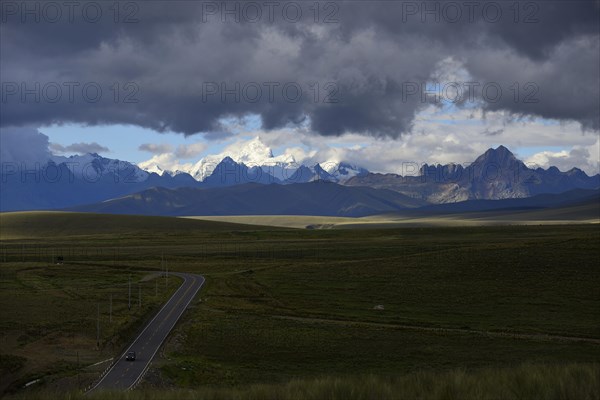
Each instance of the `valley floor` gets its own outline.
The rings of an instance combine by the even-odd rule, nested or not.
[[[76,215],[54,214],[39,225],[30,214],[27,227],[41,236],[24,239],[5,231],[0,246],[2,325],[0,344],[3,391],[18,398],[55,398],[85,388],[105,366],[91,366],[114,356],[179,283],[161,276],[161,270],[193,272],[206,276],[206,284],[154,362],[141,387],[126,398],[349,398],[370,398],[368,394],[404,393],[412,399],[419,392],[423,398],[599,398],[600,329],[599,294],[600,224],[523,226],[409,227],[390,229],[286,229],[230,225],[177,218],[125,220],[121,226],[117,217],[87,215],[86,226],[94,227],[94,219],[111,219],[112,233],[67,222]],[[128,277],[132,275],[134,308],[128,310]],[[100,307],[100,347],[96,347],[98,303]],[[52,263],[57,255],[64,256],[64,264]],[[111,294],[113,300],[112,323],[108,312]],[[25,389],[24,384],[41,379]],[[139,290],[143,305],[137,304]]]
[[[415,227],[460,227],[493,226],[583,224],[600,224],[600,204],[596,203],[561,208],[525,210],[502,210],[430,215],[419,215],[417,210],[408,210],[403,214],[384,214],[358,218],[342,217],[312,216],[279,215],[227,216],[190,216],[185,218],[207,221],[302,229],[349,229],[364,228],[369,229]]]

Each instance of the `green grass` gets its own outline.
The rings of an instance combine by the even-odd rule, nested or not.
[[[308,216],[277,215],[237,216],[191,216],[186,218],[207,221],[215,221],[276,227],[326,229],[371,229],[417,227],[461,227],[522,225],[563,224],[600,224],[600,209],[597,201],[589,201],[582,204],[556,208],[524,210],[514,210],[510,209],[478,212],[468,212],[455,214],[419,215],[419,210],[406,210],[402,213],[396,214],[392,213],[358,218],[342,217]]]
[[[7,374],[16,372],[21,369],[25,365],[26,358],[13,355],[0,354],[0,375],[3,376]]]
[[[76,263],[59,265],[31,262],[19,263],[2,263],[0,279],[0,301],[2,317],[0,321],[1,339],[0,344],[2,379],[0,387],[4,390],[15,390],[27,382],[43,377],[53,380],[79,372],[86,375],[85,366],[107,359],[117,354],[143,324],[171,294],[178,285],[178,278],[171,278],[167,287],[164,279],[158,278],[143,280],[148,274],[130,270],[126,268],[101,265],[85,265]],[[132,278],[132,310],[128,309],[128,278]],[[97,330],[98,305],[100,305],[100,336],[99,347],[96,340]],[[140,287],[142,295],[142,304],[139,308],[138,299]],[[112,316],[110,310],[110,297],[112,296]]]
[[[249,216],[245,215],[243,216],[195,216],[183,217],[189,219],[205,221],[216,221],[241,224],[248,224],[261,226],[265,226],[303,229],[309,226],[331,226],[346,223],[366,223],[371,220],[367,217],[362,218],[342,217],[310,216],[278,215],[255,215]]]
[[[243,225],[213,221],[204,221],[163,217],[157,217],[122,215],[112,215],[85,213],[57,212],[39,211],[41,212],[20,212],[0,213],[0,239],[5,240],[12,239],[45,238],[55,236],[90,235],[99,234],[111,235],[118,234],[143,234],[159,231],[166,234],[214,231],[233,231],[248,228]],[[261,227],[253,226],[252,230],[261,229]]]
[[[36,371],[33,359],[19,350],[19,340],[46,357],[54,351],[51,339],[62,343],[65,353],[74,354],[76,346],[69,344],[69,331],[79,325],[94,345],[94,318],[83,316],[95,313],[95,304],[132,272],[159,268],[163,254],[171,270],[202,273],[208,280],[150,370],[141,392],[150,394],[150,388],[187,388],[199,396],[208,393],[235,394],[251,387],[277,392],[296,385],[293,380],[337,386],[368,378],[384,386],[416,374],[431,374],[438,379],[461,370],[475,381],[492,370],[508,374],[520,365],[538,370],[522,379],[547,379],[553,368],[596,368],[600,358],[600,290],[600,271],[596,265],[600,255],[600,226],[594,225],[411,228],[376,230],[271,230],[245,226],[234,229],[147,230],[129,234],[118,231],[111,235],[96,231],[86,235],[4,240],[0,244],[0,281],[2,285],[3,327],[15,331],[2,337],[0,353],[27,358],[22,371]],[[47,393],[76,387],[73,371],[63,365],[61,375],[33,386],[23,393]],[[570,388],[563,397],[543,392],[538,398],[578,398]],[[65,256],[65,266],[49,266],[48,260],[59,254]],[[64,306],[73,307],[75,318],[53,306],[64,301]],[[54,355],[54,361],[73,362],[73,356]],[[72,327],[53,339],[61,326]],[[118,340],[124,341],[129,332],[123,328]],[[80,306],[67,296],[80,295]],[[18,302],[19,293],[27,294],[28,300]],[[597,386],[584,386],[598,394]],[[36,326],[38,318],[47,322]]]
[[[548,400],[596,400],[600,391],[600,367],[596,364],[585,365],[581,364],[551,365],[537,364],[526,364],[511,368],[487,368],[476,371],[468,371],[460,369],[443,372],[423,372],[385,377],[374,375],[360,375],[343,377],[327,376],[311,379],[295,379],[283,384],[260,384],[228,389],[203,388],[192,391],[143,389],[130,392],[107,392],[85,396],[80,393],[36,392],[15,397],[22,400],[47,400],[59,398],[71,399],[158,400],[293,400],[301,399],[312,400],[328,399],[332,400],[411,399],[444,400],[454,399],[467,400],[471,399],[482,400],[520,400],[525,399]]]

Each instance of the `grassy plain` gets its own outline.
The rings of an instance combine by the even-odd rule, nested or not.
[[[302,399],[311,400],[327,399],[332,400],[413,399],[434,400],[450,399],[505,400],[541,399],[545,400],[558,399],[595,400],[600,389],[600,366],[583,364],[547,365],[525,364],[516,367],[508,368],[485,368],[474,371],[455,369],[442,372],[422,371],[389,377],[370,375],[362,375],[339,377],[330,376],[311,379],[294,379],[283,384],[256,384],[230,388],[218,388],[204,387],[193,390],[178,389],[170,390],[155,390],[149,388],[127,392],[115,392],[97,393],[87,396],[79,392],[71,392],[66,395],[72,400],[86,399],[99,400],[294,400]],[[20,394],[18,398],[22,400],[52,400],[66,396],[63,392],[41,391]]]
[[[600,224],[600,204],[596,201],[589,201],[579,204],[543,209],[510,209],[487,211],[456,213],[437,213],[433,215],[423,214],[422,210],[406,210],[402,213],[377,215],[358,218],[340,217],[273,215],[239,216],[190,216],[185,218],[210,222],[223,222],[264,226],[296,228],[328,229],[370,229],[416,227],[466,227],[489,226],[526,225],[592,224]]]
[[[180,219],[161,219],[162,226],[139,220],[138,226],[128,219],[125,228],[114,221],[113,234],[90,227],[37,238],[25,239],[3,227],[0,249],[2,297],[2,366],[14,380],[10,386],[20,396],[43,396],[56,390],[76,389],[74,355],[78,351],[87,364],[115,354],[128,332],[132,333],[168,293],[166,289],[155,296],[152,276],[138,271],[160,270],[163,254],[171,270],[202,273],[208,281],[147,375],[139,393],[156,393],[176,387],[194,391],[190,398],[251,398],[232,394],[248,389],[281,393],[302,385],[342,393],[362,382],[395,390],[402,385],[411,394],[407,381],[418,379],[441,381],[440,390],[453,380],[458,394],[446,398],[471,397],[471,393],[501,394],[508,384],[492,391],[488,374],[530,391],[538,377],[557,384],[547,389],[556,394],[562,381],[569,392],[578,378],[598,398],[598,383],[581,378],[596,373],[600,359],[600,268],[600,230],[598,225],[403,228],[379,230],[299,230],[225,225],[192,221],[195,227],[179,227]],[[122,334],[103,338],[104,350],[95,350],[95,306],[116,289]],[[129,315],[124,300],[124,285],[129,274],[145,281],[146,308]],[[27,216],[29,228],[40,233],[76,216],[66,214],[36,227],[37,217]],[[17,390],[26,380],[45,375],[43,382]],[[50,265],[48,260],[59,253],[65,257],[65,265]],[[482,381],[477,393],[469,382]],[[518,378],[529,367],[532,375]],[[49,360],[44,366],[36,365],[41,358]],[[57,355],[55,342],[64,348]]]

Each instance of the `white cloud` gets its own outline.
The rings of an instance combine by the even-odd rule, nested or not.
[[[192,168],[193,164],[189,163],[181,163],[174,153],[155,154],[151,159],[138,163],[138,166],[143,169],[151,172],[168,171],[187,171]]]
[[[599,146],[598,133],[582,133],[579,122],[559,123],[549,120],[526,118],[517,120],[507,112],[484,112],[478,109],[442,109],[430,106],[419,113],[412,132],[397,139],[370,139],[358,134],[348,134],[336,137],[323,138],[305,131],[283,130],[275,132],[258,132],[266,143],[287,144],[283,151],[293,154],[298,162],[345,161],[363,166],[374,172],[391,172],[405,174],[413,169],[412,164],[446,164],[451,163],[468,164],[489,148],[504,144],[520,158],[519,152],[527,154],[530,148],[563,147],[570,156],[549,158],[547,163],[537,162],[541,165],[556,164],[562,171],[577,167],[592,175],[598,173]]]
[[[98,153],[106,153],[110,151],[107,147],[101,145],[95,142],[89,143],[79,142],[81,143],[74,143],[70,145],[64,146],[60,144],[56,143],[50,143],[49,148],[54,154],[61,155],[77,153],[77,154]]]
[[[169,153],[173,152],[173,148],[172,146],[168,144],[163,144],[143,143],[137,148],[141,151],[143,151],[158,155],[165,153]]]
[[[479,109],[457,109],[453,107],[442,107],[428,106],[418,114],[412,132],[395,139],[389,138],[372,138],[356,133],[324,138],[311,132],[306,126],[294,127],[270,131],[246,129],[240,129],[233,139],[222,151],[205,157],[214,164],[227,155],[246,163],[255,164],[269,156],[264,148],[255,148],[255,152],[242,152],[256,136],[272,150],[277,160],[293,158],[296,162],[311,165],[319,163],[344,161],[364,167],[374,172],[406,174],[414,171],[414,165],[455,163],[467,165],[489,148],[505,145],[525,162],[533,162],[546,168],[553,164],[563,171],[577,167],[589,174],[598,174],[599,144],[598,133],[583,132],[578,122],[560,123],[550,120],[530,118],[515,119],[510,113],[501,111],[484,112]],[[161,167],[171,169],[170,165],[180,165],[184,156],[191,156],[207,150],[203,144],[198,146],[198,151],[173,152],[159,160],[155,157],[143,164],[162,161]],[[535,149],[549,149],[527,157]]]
[[[197,157],[206,150],[207,146],[205,142],[197,142],[187,145],[180,145],[176,148],[168,144],[156,144],[146,143],[139,146],[139,150],[146,151],[153,154],[152,158],[138,164],[141,168],[152,172],[169,171],[188,171],[193,167],[193,163],[183,162],[183,160],[188,160],[192,158]]]
[[[187,159],[197,157],[203,153],[207,148],[206,143],[202,142],[197,142],[189,145],[179,145],[176,150],[175,154],[178,158]]]
[[[590,146],[575,146],[569,150],[563,150],[554,152],[550,151],[544,151],[534,154],[525,160],[529,167],[538,166],[544,168],[555,166],[561,171],[565,171],[569,170],[575,166],[583,170],[589,175],[600,173],[600,139],[596,143]]]

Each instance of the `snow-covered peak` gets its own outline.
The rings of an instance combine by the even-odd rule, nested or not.
[[[321,164],[322,168],[329,174],[335,178],[338,182],[343,182],[353,177],[366,175],[369,171],[362,167],[344,162],[328,161]]]
[[[83,176],[88,179],[96,179],[97,176],[111,174],[117,175],[130,182],[141,182],[146,180],[150,174],[147,171],[143,170],[136,165],[129,162],[116,159],[111,159],[103,157],[95,153],[89,153],[81,155],[73,155],[68,157],[62,156],[52,156],[50,161],[58,165],[63,164],[75,175],[80,177]]]
[[[179,172],[189,174],[198,181],[203,181],[210,176],[221,162],[232,162],[245,165],[249,168],[259,167],[266,173],[282,181],[289,181],[302,165],[289,150],[279,155],[274,155],[272,149],[263,142],[258,136],[249,140],[232,143],[219,154],[208,155],[191,165],[178,166]],[[316,171],[315,159],[309,164],[305,164],[318,179],[324,179],[342,182],[354,176],[369,173],[363,168],[336,160],[322,161]],[[149,162],[159,160],[153,160],[140,164],[147,172],[166,173],[174,177],[174,173],[158,166],[158,162]],[[321,176],[320,169],[328,176]]]
[[[151,173],[155,173],[161,176],[166,173],[170,173],[170,171],[166,171],[162,169],[159,165],[155,164],[147,166],[146,165],[143,169],[148,172]]]
[[[318,163],[313,167],[313,171],[315,175],[313,179],[314,180],[319,180],[333,182],[337,182],[337,178],[326,169]],[[326,167],[328,167],[327,164]]]
[[[189,172],[184,170],[176,169],[178,170],[172,171],[167,172],[173,177],[175,177],[184,174],[189,174]]]
[[[203,158],[193,165],[193,166],[188,173],[195,179],[198,181],[204,181],[214,170],[217,166],[223,159],[220,155],[210,155]]]
[[[80,155],[62,156],[54,155],[51,157],[51,161],[58,165],[65,163],[69,167],[73,166],[77,164],[83,165],[91,163],[95,160],[102,157],[95,153],[88,153],[86,154]]]
[[[274,156],[272,149],[265,144],[258,136],[248,141],[236,143],[228,147],[220,156],[228,156],[238,163],[243,163],[249,167],[256,166],[272,166],[284,164],[286,167],[296,162],[292,154],[284,154]]]
[[[170,155],[165,156],[163,155],[156,155],[148,160],[138,164],[138,167],[149,173],[155,173],[161,176],[168,175],[173,177],[185,173],[189,173],[189,172],[193,166],[192,164],[179,164],[176,159]]]
[[[237,162],[242,162],[246,164],[250,163],[258,165],[273,158],[272,149],[264,144],[259,137],[256,137],[247,142],[237,152],[232,152],[228,155]]]
[[[190,169],[189,173],[197,180],[202,181],[212,173],[218,164],[226,158],[228,158],[239,164],[244,164],[249,167],[260,167],[268,173],[280,179],[285,179],[285,175],[291,175],[299,166],[291,153],[274,156],[271,148],[266,145],[258,136],[248,141],[242,142],[237,142],[227,147],[222,153],[214,155],[209,155],[200,160]]]

